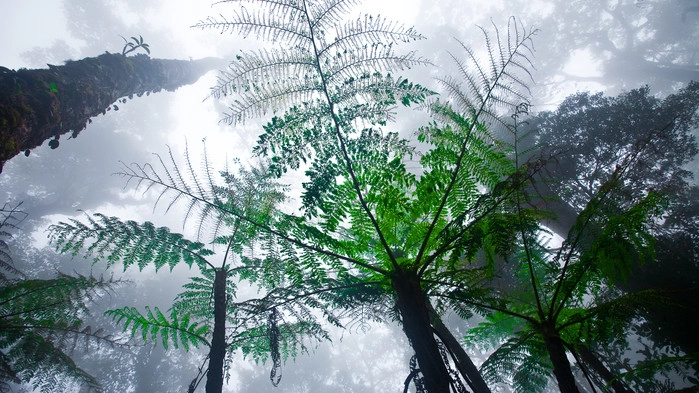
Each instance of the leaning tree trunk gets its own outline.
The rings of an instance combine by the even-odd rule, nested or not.
[[[54,139],[49,145],[53,148],[57,147],[59,135],[71,132],[74,138],[85,127],[90,118],[113,108],[118,109],[114,103],[120,98],[157,92],[163,89],[173,91],[181,86],[193,83],[206,72],[217,67],[219,59],[210,58],[193,61],[154,59],[142,54],[128,57],[120,54],[105,53],[99,56],[68,62],[62,66],[49,65],[49,69],[21,69],[14,71],[0,66],[0,173],[5,162],[21,152],[28,156],[30,150],[42,144],[45,140]]]
[[[209,365],[207,375],[207,380],[205,389],[206,393],[221,393],[223,385],[223,375],[224,361],[226,352],[225,327],[227,301],[226,290],[227,271],[224,269],[216,270],[214,282],[214,328],[209,357]]]
[[[608,369],[604,363],[598,358],[596,354],[586,347],[582,347],[578,351],[581,360],[601,378],[613,389],[614,393],[633,393],[630,389]]]
[[[553,329],[544,329],[543,337],[548,353],[553,365],[553,372],[558,384],[561,393],[580,393],[576,383],[575,378],[572,372],[571,366],[566,354],[565,347],[563,341]]]
[[[444,324],[439,316],[430,305],[430,312],[433,327],[438,336],[453,355],[456,360],[456,367],[474,393],[491,393],[491,391],[477,368],[461,345],[448,328]]]
[[[429,393],[450,393],[451,378],[442,357],[431,327],[427,301],[416,275],[402,272],[393,277],[393,286],[397,294],[396,305],[401,317],[404,331],[415,353],[419,369],[423,377],[425,389]]]

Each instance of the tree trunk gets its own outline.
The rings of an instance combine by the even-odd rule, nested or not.
[[[402,319],[403,329],[415,352],[419,368],[424,380],[424,385],[428,393],[450,393],[451,378],[442,357],[432,330],[426,299],[416,275],[399,271],[393,278],[393,286],[397,294],[396,305]]]
[[[456,367],[474,393],[491,393],[491,391],[477,368],[461,345],[451,332],[443,323],[441,319],[430,305],[431,320],[435,331],[444,344],[454,355],[456,359]]]
[[[131,56],[106,53],[99,56],[68,62],[62,66],[49,65],[49,69],[21,70],[15,71],[0,67],[0,173],[5,162],[21,152],[29,155],[29,150],[41,145],[44,141],[53,138],[57,141],[49,143],[52,148],[58,147],[58,137],[71,131],[74,138],[85,127],[90,118],[113,108],[117,110],[118,106],[112,105],[120,98],[157,92],[163,89],[173,91],[181,86],[193,83],[203,74],[219,65],[217,59],[210,58],[193,61],[154,59],[142,54]]]
[[[544,333],[544,339],[546,347],[553,365],[553,371],[555,376],[561,393],[580,393],[576,383],[575,378],[572,372],[569,360],[568,360],[563,342],[559,336],[555,334],[550,334]]]
[[[207,374],[206,393],[221,393],[223,385],[223,368],[226,351],[225,332],[226,309],[227,305],[226,287],[227,273],[225,269],[216,270],[214,282],[214,328],[209,357],[209,366]]]
[[[607,384],[612,387],[613,391],[616,393],[633,393],[621,380],[617,379],[598,357],[591,351],[587,348],[583,347],[577,351],[582,361],[601,378]]]

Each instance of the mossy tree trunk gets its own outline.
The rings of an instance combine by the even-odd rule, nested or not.
[[[42,144],[45,140],[52,139],[51,148],[57,147],[59,136],[72,131],[73,138],[86,127],[89,119],[112,108],[117,109],[115,102],[123,97],[139,96],[162,90],[173,91],[181,86],[193,83],[206,72],[217,67],[219,63],[218,59],[210,58],[193,61],[179,60],[153,59],[143,54],[132,56],[107,53],[97,56],[69,62],[62,66],[49,65],[49,69],[20,69],[16,71],[0,67],[0,173],[6,161],[22,152],[28,155],[30,150]]]

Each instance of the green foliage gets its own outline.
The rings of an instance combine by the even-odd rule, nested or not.
[[[514,387],[514,391],[518,393],[529,393],[541,391],[546,387],[551,376],[551,365],[546,355],[546,349],[543,342],[539,340],[529,331],[516,332],[494,351],[483,364],[480,369],[485,380],[493,384],[506,382],[510,382]],[[507,375],[512,377],[511,381],[506,380]]]
[[[6,273],[17,276],[22,276],[22,273],[17,270],[14,266],[12,260],[9,247],[6,239],[11,238],[11,230],[18,229],[18,225],[26,218],[27,214],[19,209],[21,202],[14,206],[13,207],[6,202],[0,210],[0,214],[1,218],[0,223],[0,283],[7,279]]]
[[[96,379],[77,366],[67,354],[79,347],[86,349],[94,345],[114,345],[118,341],[101,331],[85,325],[83,319],[88,312],[88,304],[108,291],[119,282],[109,279],[59,274],[57,278],[42,280],[18,279],[3,280],[0,290],[0,348],[2,348],[2,382],[26,382],[43,392],[70,391],[72,383],[76,383],[90,390],[101,391],[101,387]]]
[[[115,217],[110,217],[97,213],[92,217],[88,217],[88,224],[75,219],[53,225],[49,228],[50,239],[61,253],[71,252],[74,256],[84,250],[85,257],[94,256],[95,262],[103,259],[107,261],[107,267],[122,261],[125,270],[135,264],[141,270],[151,263],[157,270],[166,265],[172,270],[179,262],[184,262],[191,267],[193,263],[199,266],[206,265],[205,257],[213,255],[213,251],[206,249],[204,243],[188,241],[181,234],[173,233],[166,227],[156,228],[152,223],[148,222],[141,224],[131,221],[124,222]]]
[[[146,306],[146,315],[141,314],[137,309],[131,307],[125,307],[121,309],[109,310],[105,314],[111,316],[116,323],[123,324],[125,331],[130,330],[133,337],[140,331],[143,340],[157,342],[159,336],[163,346],[166,350],[171,342],[176,349],[181,344],[185,350],[189,350],[190,344],[197,348],[201,344],[210,345],[205,337],[210,333],[211,329],[208,325],[195,322],[190,322],[190,314],[184,314],[180,317],[176,310],[171,311],[170,316],[165,316],[158,307],[152,308]]]
[[[87,350],[93,346],[120,344],[118,340],[84,323],[85,316],[89,314],[88,306],[119,284],[117,280],[78,275],[74,276],[58,273],[54,278],[41,280],[28,278],[14,267],[9,252],[6,240],[27,214],[19,210],[20,203],[12,207],[7,204],[0,211],[2,218],[0,222],[0,268],[4,271],[0,276],[0,389],[6,391],[11,383],[27,383],[40,392],[57,392],[72,391],[76,384],[89,391],[102,391],[101,387],[97,380],[75,364],[68,354],[79,348]]]

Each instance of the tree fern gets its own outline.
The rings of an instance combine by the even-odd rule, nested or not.
[[[281,266],[270,263],[280,251],[296,253],[296,248],[289,249],[284,238],[271,237],[260,229],[269,228],[282,216],[275,207],[284,197],[281,186],[267,177],[264,167],[240,170],[238,174],[223,172],[219,181],[215,180],[205,159],[204,164],[205,178],[184,176],[174,159],[169,165],[163,164],[163,175],[150,166],[131,167],[132,178],[149,187],[164,186],[161,196],[173,194],[168,209],[180,200],[186,203],[185,220],[197,215],[199,236],[211,231],[210,242],[225,246],[223,260],[215,263],[210,259],[215,253],[202,243],[188,240],[166,228],[156,228],[149,222],[141,224],[99,214],[87,218],[87,224],[76,219],[51,226],[51,239],[62,252],[83,253],[98,260],[106,260],[109,266],[120,262],[126,268],[136,265],[141,269],[152,264],[157,269],[166,265],[172,268],[181,262],[198,265],[200,276],[191,278],[166,314],[158,308],[146,308],[145,313],[131,307],[107,311],[108,315],[130,332],[147,341],[161,342],[163,346],[188,349],[203,344],[209,347],[208,370],[202,368],[195,381],[199,381],[202,373],[207,373],[207,392],[220,392],[228,360],[236,351],[260,359],[272,358],[273,383],[278,383],[281,361],[305,351],[309,343],[329,339],[313,310],[322,310],[327,321],[339,326],[340,322],[332,311],[319,301],[319,286],[329,279],[321,269],[298,270],[299,280],[289,280],[275,268],[288,271],[290,265]],[[235,300],[238,279],[260,284],[260,297],[241,301]],[[298,263],[309,267],[312,263],[308,255],[297,254]],[[259,334],[261,329],[279,330],[279,335]],[[195,171],[188,158],[185,166],[191,174]],[[270,325],[271,314],[275,314],[274,323]]]
[[[56,278],[44,280],[10,279],[5,281],[0,291],[0,346],[2,349],[2,364],[3,374],[2,383],[23,381],[44,392],[69,391],[73,382],[95,391],[102,391],[98,381],[75,364],[68,355],[77,348],[86,349],[93,346],[118,344],[119,340],[99,330],[85,324],[83,320],[88,311],[87,306],[119,282],[113,280],[91,277],[61,275]]]
[[[542,240],[541,220],[536,211],[526,205],[527,193],[531,188],[523,187],[514,193],[502,207],[511,211],[516,244],[514,248],[499,250],[504,257],[516,264],[507,287],[491,292],[491,299],[463,295],[461,289],[453,291],[447,296],[479,309],[491,309],[494,313],[490,321],[471,331],[469,339],[490,341],[496,332],[504,341],[484,365],[484,376],[496,380],[501,372],[510,376],[518,391],[540,391],[545,385],[548,368],[553,364],[553,372],[561,390],[565,392],[578,392],[566,353],[581,347],[588,351],[590,345],[624,333],[624,328],[639,310],[659,294],[640,292],[622,295],[613,289],[613,283],[626,275],[634,264],[652,255],[654,240],[650,233],[651,225],[662,215],[664,203],[662,198],[652,192],[642,196],[627,194],[624,186],[628,174],[637,163],[636,158],[647,145],[639,144],[634,151],[630,151],[617,167],[611,179],[600,185],[599,189],[579,215],[567,238],[558,250],[552,251]],[[497,329],[503,326],[511,328],[510,324],[495,323],[518,318],[519,326],[512,331]],[[608,383],[614,382],[610,372],[605,371],[601,379]],[[515,157],[519,154],[516,141],[513,146]],[[532,176],[524,179],[532,182]],[[582,368],[585,373],[592,371]]]
[[[227,209],[230,214],[278,238],[284,246],[275,253],[285,267],[285,276],[300,285],[304,276],[321,283],[337,274],[356,274],[363,279],[377,282],[404,306],[401,317],[407,333],[410,324],[424,332],[409,338],[416,348],[430,391],[450,378],[430,328],[425,293],[439,293],[439,281],[427,281],[455,265],[454,261],[467,249],[471,253],[480,246],[460,241],[520,186],[505,155],[497,148],[488,128],[491,122],[500,118],[497,108],[513,109],[524,100],[525,83],[519,73],[524,69],[533,33],[512,22],[504,39],[496,32],[495,47],[486,33],[488,45],[487,73],[477,61],[473,73],[459,62],[470,92],[456,97],[456,106],[436,102],[429,105],[438,120],[420,131],[420,140],[429,144],[421,162],[423,170],[419,177],[407,170],[404,162],[415,155],[414,147],[396,134],[381,130],[392,118],[394,105],[420,104],[433,92],[391,74],[397,70],[427,62],[410,53],[398,56],[393,49],[403,42],[422,38],[412,30],[377,18],[367,17],[343,24],[341,20],[353,1],[261,1],[250,10],[239,5],[231,16],[210,18],[196,25],[273,41],[280,48],[240,54],[222,74],[211,95],[228,100],[230,112],[223,120],[235,125],[255,116],[271,115],[254,151],[270,158],[270,173],[278,176],[305,163],[309,167],[303,193],[303,216],[284,215],[270,224],[258,222],[239,209]],[[206,197],[188,187],[178,187],[178,177],[158,175],[148,166],[136,166],[123,173],[145,187],[157,186],[205,213]],[[455,79],[441,80],[452,93],[460,89]],[[421,320],[412,320],[408,310],[419,310]],[[470,60],[477,60],[472,50],[465,48]],[[402,303],[414,295],[415,304]]]
[[[4,272],[0,277],[0,388],[5,391],[11,383],[27,383],[40,392],[60,392],[74,390],[76,384],[89,391],[102,391],[98,381],[73,362],[69,355],[77,349],[87,350],[93,346],[108,345],[119,345],[121,341],[97,328],[85,324],[84,319],[89,313],[89,305],[121,283],[116,279],[78,275],[74,276],[58,273],[53,278],[40,280],[28,278],[13,266],[6,240],[10,235],[10,231],[18,229],[18,225],[27,215],[19,209],[21,203],[14,206],[6,204],[0,211],[2,218],[0,222],[0,267]]]

